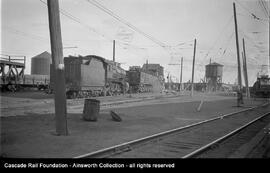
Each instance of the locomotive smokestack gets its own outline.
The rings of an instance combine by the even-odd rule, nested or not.
[[[113,62],[115,62],[115,40],[113,40]]]

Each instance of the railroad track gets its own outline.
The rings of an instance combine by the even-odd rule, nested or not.
[[[121,144],[75,157],[76,158],[184,158],[199,157],[208,152],[218,147],[217,146],[222,144],[231,137],[242,131],[249,126],[254,125],[255,122],[260,122],[260,120],[264,119],[260,125],[260,127],[270,122],[269,102],[259,106],[258,106],[245,109],[235,112],[223,115],[196,123],[186,126],[170,130]]]
[[[252,148],[246,151],[242,151],[242,153],[236,154],[234,154],[234,152],[246,143],[247,143],[262,129],[265,131],[265,135],[261,137],[264,138],[268,135],[267,129],[263,129],[268,124],[270,123],[270,112],[268,112],[260,116],[229,133],[204,146],[181,158],[210,158],[229,157],[233,158],[238,157],[244,157],[248,156],[248,154],[252,152],[253,147],[255,147],[258,145],[251,146]],[[257,141],[258,143],[261,141]]]

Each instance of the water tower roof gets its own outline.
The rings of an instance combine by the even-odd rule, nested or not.
[[[38,58],[51,59],[51,54],[46,51],[44,51],[44,52],[40,54],[33,57],[34,58]]]

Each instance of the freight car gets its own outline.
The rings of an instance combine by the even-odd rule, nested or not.
[[[109,61],[101,57],[94,55],[90,55],[86,56],[79,56],[77,57],[73,56],[65,57],[64,60],[65,70],[66,92],[67,98],[93,97],[98,96],[113,95],[122,93],[124,88],[125,78],[125,71],[121,68],[119,64],[115,62]],[[53,68],[50,69],[52,78],[51,85],[52,89],[54,84],[53,79]]]
[[[30,87],[34,88],[37,88],[39,90],[47,90],[50,82],[50,76],[48,75],[29,75],[25,74],[21,80],[20,82],[20,86],[24,88],[32,88]]]
[[[11,91],[13,92],[21,90],[28,88],[35,88],[39,90],[47,90],[49,86],[50,79],[49,75],[33,75],[25,74],[19,78],[15,80],[16,79],[9,79],[8,82],[4,82],[1,78],[0,85],[1,83],[1,90],[4,91]]]
[[[269,98],[270,96],[270,77],[267,75],[262,75],[258,77],[257,76],[257,80],[254,84],[251,91],[252,96],[257,97]]]
[[[13,91],[13,92],[26,88],[31,88],[44,89],[44,90],[48,88],[50,79],[49,80],[49,75],[32,75],[24,74],[26,58],[25,56],[20,57],[20,56],[13,57],[5,55],[8,57],[1,57],[0,60],[0,85],[1,91]]]

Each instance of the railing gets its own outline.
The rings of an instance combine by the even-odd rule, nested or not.
[[[8,61],[8,62],[12,63],[13,62],[22,63],[23,60],[23,64],[25,67],[26,60],[26,56],[18,55],[5,55],[1,54],[0,60]]]

